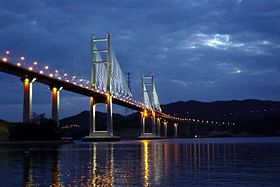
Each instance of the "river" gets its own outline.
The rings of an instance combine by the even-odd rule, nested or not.
[[[262,186],[280,186],[280,137],[274,137],[272,138],[239,138],[183,139],[147,140],[138,141],[134,140],[109,143],[90,143],[78,142],[63,145],[49,144],[10,146],[0,146],[0,186],[76,186],[191,186],[249,186],[253,187]]]

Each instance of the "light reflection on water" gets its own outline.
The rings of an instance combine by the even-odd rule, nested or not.
[[[280,138],[224,138],[222,139],[205,139],[138,141],[127,141],[112,143],[86,143],[76,142],[75,144],[55,145],[46,145],[19,147],[12,146],[6,147],[0,147],[0,176],[1,186],[118,186],[250,186],[279,186],[280,182]]]

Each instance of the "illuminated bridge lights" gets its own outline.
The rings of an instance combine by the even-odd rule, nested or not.
[[[90,81],[82,78],[78,78],[76,75],[72,76],[70,76],[66,73],[60,73],[58,69],[53,70],[52,71],[49,65],[44,65],[44,66],[40,68],[40,63],[37,61],[30,62],[28,66],[26,60],[27,59],[23,56],[20,57],[20,63],[17,59],[17,63],[14,63],[15,66],[26,69],[30,71],[36,72],[39,74],[47,76],[51,78],[60,80],[89,90],[95,91],[102,94],[106,95],[106,88],[102,88],[102,87],[98,85],[96,90],[90,86]],[[119,100],[129,104],[134,105],[138,107],[143,109],[144,113],[144,116],[147,117],[148,115],[148,111],[152,113],[152,109],[149,107],[147,108],[144,103],[134,100],[130,95],[126,93],[122,90],[118,90],[121,92],[112,92],[112,97]],[[181,122],[188,121],[199,122],[204,123],[205,121],[204,120],[200,120],[184,118],[177,117],[162,113],[160,113],[160,116],[165,118],[168,119],[178,121],[183,121]],[[9,57],[3,56],[5,57],[1,57],[2,62],[8,62],[12,64],[13,64],[13,61]],[[8,50],[4,52],[6,56],[11,54],[9,50]],[[214,124],[213,120],[211,123]],[[205,122],[208,123],[208,121]],[[218,124],[218,122],[215,123]],[[234,122],[233,125],[235,125]],[[226,123],[229,124],[231,123]]]

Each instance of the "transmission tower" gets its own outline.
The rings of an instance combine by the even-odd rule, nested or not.
[[[127,72],[126,75],[127,84],[130,91],[131,91],[131,86],[132,72]],[[131,110],[129,108],[125,108],[125,114],[126,116],[130,114],[131,112]]]

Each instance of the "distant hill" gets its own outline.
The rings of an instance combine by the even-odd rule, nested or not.
[[[271,101],[251,100],[247,100],[239,101],[235,100],[229,101],[204,102],[195,101],[191,101],[183,102],[182,101],[161,106],[163,111],[167,113],[174,114],[178,116],[184,117],[188,117],[204,118],[210,120],[233,120],[245,118],[253,118],[253,119],[265,117],[280,113],[280,102]]]
[[[273,136],[280,135],[280,102],[272,101],[250,100],[246,100],[240,101],[236,100],[228,101],[204,102],[190,100],[185,102],[181,101],[160,106],[164,112],[180,117],[192,118],[204,120],[224,122],[223,121],[235,123],[235,126],[224,124],[226,125],[190,125],[190,136],[197,134],[201,136],[217,136],[217,134],[224,136],[237,136],[241,135],[245,136],[254,135],[258,135]],[[87,135],[89,130],[89,112],[87,111],[82,112],[82,113],[72,116],[60,120],[61,126],[64,128],[64,132],[72,136],[79,137]],[[118,134],[129,137],[132,136],[140,135],[140,116],[137,112],[128,116],[124,116],[117,114],[113,114],[114,126],[114,131]],[[106,114],[104,113],[97,112],[97,129],[101,130],[106,127]],[[130,134],[126,134],[125,132],[131,132]],[[130,130],[126,131],[129,127]],[[180,135],[185,136],[181,133]]]
[[[7,122],[4,120],[0,119],[0,122]]]

